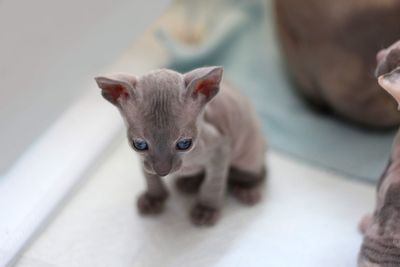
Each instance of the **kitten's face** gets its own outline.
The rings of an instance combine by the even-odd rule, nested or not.
[[[133,124],[128,124],[128,139],[131,146],[142,158],[145,170],[150,173],[154,173],[160,176],[164,176],[175,171],[179,170],[182,164],[182,158],[196,146],[197,136],[198,133],[195,120],[183,124],[181,128],[175,125],[181,124],[179,122],[174,125],[171,125],[166,129],[155,127],[146,123],[143,123],[144,127],[140,127],[130,126]]]
[[[96,79],[103,92],[104,97],[118,107],[127,127],[127,135],[130,145],[142,158],[144,168],[146,172],[164,176],[180,169],[183,159],[197,144],[199,117],[205,105],[218,91],[223,69],[216,67],[198,69],[184,75],[168,70],[158,70],[138,78],[132,76],[126,77],[101,77]]]
[[[164,176],[179,169],[182,164],[182,157],[195,147],[198,133],[197,128],[197,119],[201,110],[192,108],[189,101],[185,101],[181,95],[185,88],[183,79],[180,75],[163,72],[152,73],[138,79],[136,86],[136,90],[141,91],[140,100],[131,99],[122,106],[121,111],[127,126],[127,134],[129,142],[132,148],[139,153],[143,160],[145,171]]]

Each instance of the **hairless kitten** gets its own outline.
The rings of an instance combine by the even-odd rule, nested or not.
[[[391,156],[387,166],[379,181],[377,189],[377,200],[374,214],[365,216],[360,224],[361,231],[365,235],[359,256],[359,267],[391,267],[400,266],[400,130],[393,143]],[[380,51],[377,56],[378,66],[376,70],[376,74],[380,85],[400,103],[400,41],[387,49]]]
[[[220,85],[223,71],[222,67],[203,67],[183,74],[167,69],[156,70],[139,77],[127,74],[119,74],[96,77],[97,84],[102,90],[102,96],[118,108],[127,126],[127,135],[131,146],[140,156],[147,185],[146,191],[139,196],[137,204],[140,214],[156,214],[162,212],[168,193],[162,177],[172,173],[178,176],[176,184],[178,189],[187,193],[198,193],[198,198],[190,213],[191,221],[197,225],[213,225],[218,219],[225,192],[229,186],[235,196],[241,201],[247,204],[255,204],[260,198],[260,185],[265,175],[265,143],[254,111],[246,98],[230,86],[224,83]]]

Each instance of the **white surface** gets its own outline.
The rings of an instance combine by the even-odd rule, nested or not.
[[[99,100],[98,91],[93,89],[84,96],[67,111],[18,161],[0,182],[0,209],[1,213],[0,228],[0,266],[5,266],[12,260],[66,195],[73,186],[80,180],[87,170],[115,137],[121,128],[122,124],[115,114]]]
[[[17,266],[24,267],[61,266],[59,267],[112,266],[168,267],[241,266],[262,267],[269,266],[338,267],[355,266],[357,254],[361,239],[357,231],[357,225],[361,216],[372,209],[374,200],[374,190],[373,186],[356,182],[300,164],[283,156],[274,153],[270,154],[269,162],[270,172],[263,202],[253,208],[245,207],[230,197],[227,197],[221,220],[215,227],[207,229],[196,228],[189,223],[188,212],[192,199],[173,192],[162,215],[149,218],[142,218],[137,214],[134,203],[137,196],[144,188],[144,183],[137,160],[124,139],[99,165],[90,178],[73,197],[51,224],[24,254],[22,259]]]

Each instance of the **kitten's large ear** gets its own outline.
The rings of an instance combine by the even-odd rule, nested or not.
[[[126,99],[130,97],[134,97],[134,93],[136,81],[136,79],[134,76],[127,74],[112,74],[110,75],[94,77],[98,85],[102,90],[102,96],[107,100],[113,104],[118,105],[120,100]]]
[[[381,75],[378,79],[379,84],[390,94],[394,97],[399,104],[399,109],[400,107],[400,66],[393,70],[389,73]]]
[[[390,72],[397,67],[400,66],[400,42],[399,42],[394,45],[386,49],[381,50],[377,55],[377,62],[378,64],[375,73],[376,77],[378,77],[382,75]]]
[[[202,101],[202,105],[209,101],[218,93],[223,72],[223,68],[218,66],[213,67],[205,67],[196,69],[184,74],[185,86],[186,86],[185,97],[189,97],[195,100]]]

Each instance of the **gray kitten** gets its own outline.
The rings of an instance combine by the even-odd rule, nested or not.
[[[167,69],[156,70],[140,77],[124,74],[108,75],[95,78],[102,91],[102,95],[119,109],[127,127],[127,135],[132,148],[138,152],[143,163],[143,169],[147,184],[147,189],[138,199],[138,208],[141,214],[155,214],[161,212],[168,194],[162,177],[172,173],[178,176],[176,186],[182,191],[188,193],[198,192],[198,198],[190,213],[191,220],[197,225],[213,225],[216,221],[228,186],[239,200],[247,204],[253,204],[260,199],[260,185],[265,175],[265,146],[263,136],[254,112],[248,100],[237,91],[226,84],[220,85],[223,71],[222,67],[205,67],[183,74]]]
[[[377,200],[374,214],[365,216],[360,225],[361,230],[364,235],[364,239],[359,256],[359,267],[389,267],[400,266],[400,130],[395,138],[390,159],[386,169],[380,179],[377,190]],[[377,55],[378,65],[376,73],[380,85],[400,103],[400,41],[387,49],[383,50]]]

